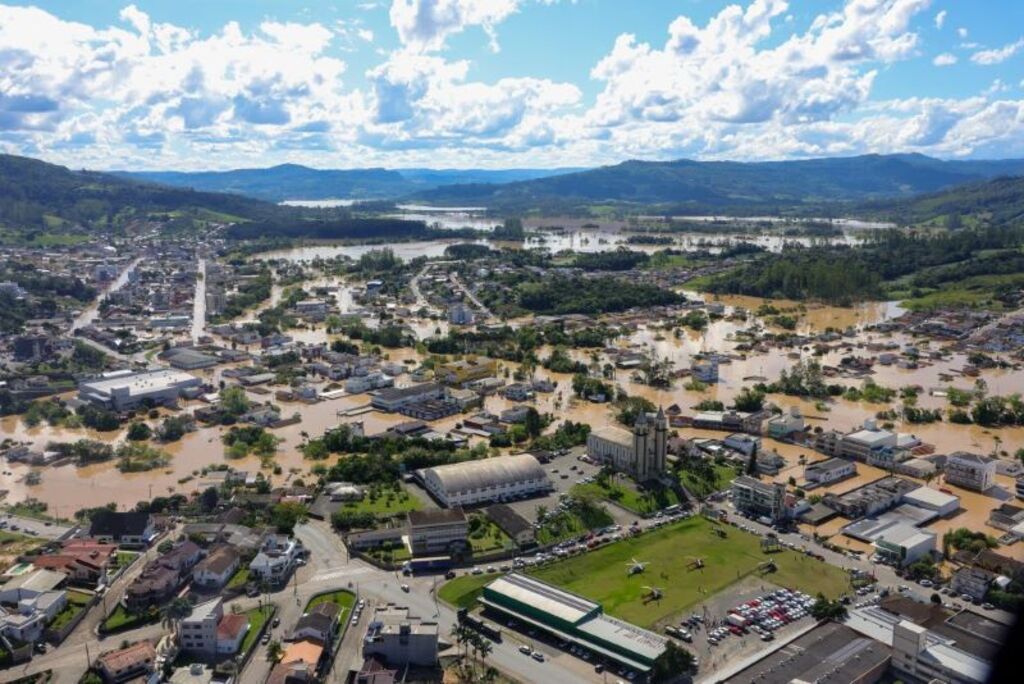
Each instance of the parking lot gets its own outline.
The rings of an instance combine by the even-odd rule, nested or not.
[[[25,517],[2,514],[0,518],[0,529],[41,539],[52,540],[60,538],[71,529],[69,526]]]

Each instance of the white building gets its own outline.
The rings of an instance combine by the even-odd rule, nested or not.
[[[384,389],[372,398],[371,404],[374,408],[384,411],[392,412],[397,411],[407,405],[433,399],[444,399],[444,388],[435,383],[424,383],[409,387]]]
[[[227,583],[240,566],[240,555],[232,546],[224,545],[216,548],[209,553],[207,557],[198,563],[193,570],[193,582],[202,587],[219,589]]]
[[[843,436],[839,444],[839,456],[867,462],[872,452],[887,447],[896,448],[898,441],[898,436],[893,432],[878,428],[873,420],[867,420],[862,429]]]
[[[909,674],[917,681],[939,681],[954,684],[982,684],[988,680],[991,667],[986,661],[957,648],[953,640],[941,636],[907,620],[902,620],[893,627],[892,648],[892,667],[899,672]]]
[[[770,482],[764,482],[748,476],[739,476],[732,483],[732,500],[734,507],[737,511],[757,517],[769,518],[772,522],[782,519],[785,515],[785,484]]]
[[[437,662],[438,652],[438,626],[436,622],[428,622],[409,614],[409,608],[388,604],[376,608],[369,622],[363,642],[363,658],[374,656],[384,660],[388,665],[398,667],[407,666],[432,666]]]
[[[787,412],[769,419],[766,424],[767,433],[770,437],[778,439],[787,437],[794,433],[802,432],[805,428],[805,423],[799,407],[794,406]]]
[[[925,486],[923,486],[903,495],[903,502],[908,503],[923,509],[935,511],[940,517],[946,517],[953,514],[959,509],[960,503],[959,497]]]
[[[529,453],[489,458],[427,468],[417,471],[426,489],[446,507],[462,506],[508,500],[550,491],[552,485],[539,461]]]
[[[936,534],[904,523],[898,523],[890,526],[880,533],[873,543],[877,553],[883,560],[899,567],[905,567],[931,554],[936,548]]]
[[[391,387],[394,385],[394,379],[382,373],[377,372],[362,376],[357,376],[349,378],[345,384],[345,391],[349,394],[358,394],[376,389]]]
[[[982,492],[986,491],[994,485],[997,466],[996,460],[988,457],[966,452],[959,451],[950,455],[946,461],[944,478],[947,483]]]
[[[472,325],[475,320],[474,311],[461,302],[457,302],[448,307],[448,319],[451,324],[456,325]]]
[[[259,581],[264,581],[274,584],[278,584],[286,580],[294,568],[301,552],[296,540],[282,535],[272,535],[265,540],[260,550],[250,563],[249,568],[251,577]]]
[[[79,385],[79,399],[118,411],[135,409],[145,401],[155,404],[166,404],[175,402],[184,390],[201,386],[202,380],[186,372],[165,369],[137,372],[127,370],[114,372],[105,374],[96,379],[84,382]]]
[[[410,511],[407,515],[409,545],[414,555],[435,555],[464,550],[468,543],[468,521],[461,508],[441,510]]]
[[[804,470],[804,477],[807,482],[824,485],[856,475],[856,467],[855,462],[839,458],[833,458],[807,465]]]
[[[186,651],[201,653],[214,654],[217,650],[217,630],[218,624],[223,615],[222,599],[218,597],[194,606],[190,615],[180,620],[178,624],[178,637],[181,648]]]
[[[744,433],[732,433],[722,440],[724,445],[729,448],[739,452],[748,458],[753,452],[760,451],[762,444],[760,437]]]
[[[667,418],[661,408],[653,418],[641,412],[631,432],[615,426],[606,426],[593,431],[587,437],[587,454],[596,461],[610,465],[616,470],[628,474],[639,482],[655,479],[665,472],[667,449]],[[652,435],[651,426],[652,422],[654,430]]]

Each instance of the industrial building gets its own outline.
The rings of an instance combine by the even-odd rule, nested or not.
[[[867,420],[864,425],[863,429],[853,432],[842,437],[838,445],[838,455],[847,458],[851,458],[862,461],[869,461],[872,453],[887,448],[897,447],[898,437],[894,432],[878,428],[873,420]]]
[[[934,511],[938,517],[947,517],[959,510],[960,500],[957,496],[945,493],[927,486],[922,486],[903,495],[903,502],[921,508]]]
[[[856,475],[856,466],[854,462],[840,458],[831,458],[826,460],[807,465],[804,470],[804,477],[807,482],[820,487]]]
[[[427,490],[446,507],[460,506],[505,501],[550,491],[552,484],[536,457],[530,454],[520,454],[482,459],[421,469],[417,474]]]
[[[444,399],[444,389],[436,383],[424,383],[410,387],[398,388],[391,387],[383,389],[372,399],[371,404],[376,409],[389,412],[395,412],[407,405],[430,400]]]
[[[528,627],[540,630],[641,672],[649,671],[658,657],[664,652],[667,640],[662,636],[615,618],[605,615],[601,605],[531,577],[517,573],[511,573],[495,580],[484,587],[480,602],[488,609],[519,621]]]
[[[95,379],[83,382],[79,386],[78,399],[118,411],[123,411],[137,408],[145,403],[160,405],[174,403],[185,390],[200,387],[202,383],[200,379],[188,373],[175,370],[162,369],[137,372],[126,370],[107,373]]]
[[[828,682],[832,684],[873,684],[885,674],[889,666],[891,655],[890,648],[839,623],[827,622],[798,637],[784,648],[771,651],[759,660],[724,681],[728,684],[789,684],[793,682]]]

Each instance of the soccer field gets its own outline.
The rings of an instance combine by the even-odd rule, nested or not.
[[[757,568],[764,560],[773,559],[779,570],[762,576],[765,580],[774,584],[807,592],[813,596],[820,592],[833,599],[849,588],[848,574],[843,570],[789,550],[766,554],[761,551],[759,537],[726,525],[719,526],[701,517],[693,517],[676,524],[535,570],[530,573],[541,579],[601,603],[607,613],[645,627],[686,610],[748,575],[760,576]],[[648,565],[643,573],[627,576],[627,569],[633,558]],[[643,587],[657,587],[664,593],[660,600],[645,603],[644,599],[649,591]],[[691,563],[699,558],[704,560],[704,569],[690,569]],[[723,539],[713,532],[718,527],[727,534]]]

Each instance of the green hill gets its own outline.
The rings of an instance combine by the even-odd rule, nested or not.
[[[620,164],[584,171],[513,183],[454,185],[417,193],[413,198],[442,205],[475,203],[506,210],[536,208],[570,209],[597,204],[661,205],[658,210],[676,213],[694,213],[710,211],[767,211],[839,201],[864,201],[878,198],[907,197],[1004,175],[1024,175],[1024,160],[986,161],[945,161],[918,155],[866,155],[855,157],[755,163],[679,161],[664,162],[628,161]]]
[[[30,158],[0,154],[0,240],[29,242],[71,240],[78,236],[104,231],[123,233],[133,227],[156,219],[167,229],[185,229],[212,222],[228,222],[273,216],[280,210],[274,205],[234,195],[199,192],[133,181],[98,172],[76,171]]]
[[[1024,177],[1005,177],[984,182],[968,184],[944,191],[896,201],[879,202],[865,205],[860,213],[874,215],[907,225],[933,224],[953,228],[965,226],[1006,225],[1024,222]]]

